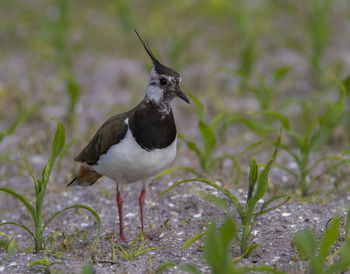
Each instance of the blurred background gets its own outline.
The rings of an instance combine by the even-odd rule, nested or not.
[[[151,65],[150,61],[133,31],[135,27],[149,43],[156,56],[165,64],[177,70],[182,76],[182,89],[202,102],[209,117],[221,112],[227,115],[249,116],[251,112],[277,112],[288,116],[295,128],[301,132],[328,107],[335,104],[339,96],[339,83],[350,85],[349,71],[350,65],[350,6],[347,0],[309,0],[305,1],[279,0],[266,0],[232,1],[218,0],[140,1],[112,0],[108,1],[84,0],[2,0],[0,4],[0,127],[1,148],[20,149],[41,154],[49,141],[47,130],[53,131],[54,124],[47,118],[55,117],[63,121],[68,129],[67,138],[86,142],[102,122],[111,115],[128,109],[143,98]],[[175,114],[182,134],[195,138],[198,134],[195,110],[197,104],[190,106],[177,102]],[[333,147],[345,148],[349,143],[349,112],[348,110],[330,137]],[[228,144],[235,146],[242,144],[242,140],[252,141],[256,135],[241,125],[231,126]],[[263,117],[257,117],[257,123],[243,122],[250,128],[255,126],[272,127],[274,136],[279,125],[268,121]],[[11,138],[4,138],[15,131],[19,133]]]

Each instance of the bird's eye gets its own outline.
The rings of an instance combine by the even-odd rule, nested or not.
[[[160,78],[160,84],[163,86],[167,84],[167,80],[164,78]]]

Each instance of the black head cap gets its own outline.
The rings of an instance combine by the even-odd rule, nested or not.
[[[151,59],[154,66],[154,68],[158,74],[163,75],[167,75],[175,77],[180,77],[180,75],[175,71],[167,67],[159,62],[159,61],[154,55],[150,49],[150,48],[147,42],[145,43],[140,36],[136,29],[134,29],[135,32],[142,44],[147,53]]]

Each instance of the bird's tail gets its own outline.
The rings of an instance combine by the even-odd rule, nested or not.
[[[84,164],[82,164],[80,168],[78,176],[73,179],[67,186],[72,186],[76,185],[83,186],[90,186],[96,182],[102,175],[92,169],[88,166]]]

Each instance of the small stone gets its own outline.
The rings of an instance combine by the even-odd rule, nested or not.
[[[278,256],[277,256],[273,258],[272,261],[273,262],[275,262],[281,258]]]
[[[5,268],[4,266],[0,266],[0,272],[3,272]]]
[[[137,215],[135,214],[137,213],[134,213],[130,212],[126,214],[125,217],[126,218],[131,218]]]

